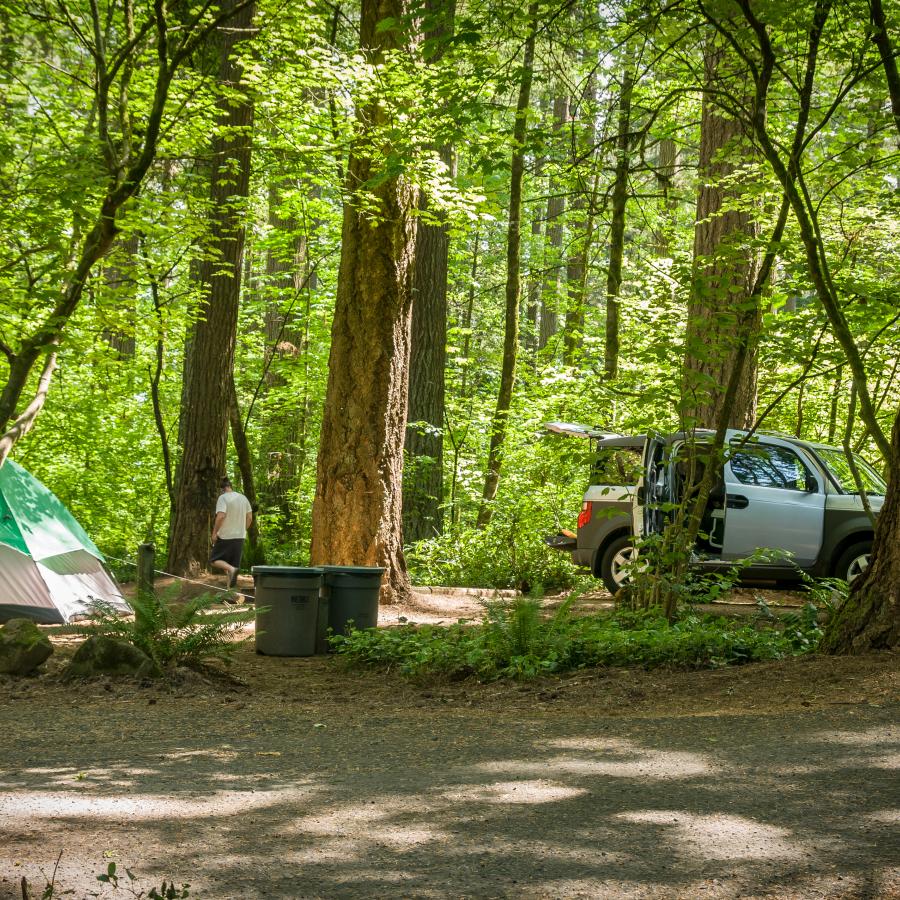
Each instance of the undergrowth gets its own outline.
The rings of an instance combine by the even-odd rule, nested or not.
[[[133,620],[124,618],[113,608],[101,601],[94,602],[92,621],[78,629],[86,635],[106,635],[126,641],[144,652],[154,663],[159,672],[178,666],[194,666],[213,658],[228,663],[240,643],[234,639],[246,623],[253,620],[255,612],[251,610],[229,611],[210,611],[219,598],[212,594],[205,594],[180,602],[163,592],[158,594],[141,594],[129,601],[136,615]]]
[[[551,616],[544,616],[537,600],[519,599],[510,604],[488,603],[485,621],[477,625],[464,620],[450,626],[408,624],[396,628],[353,631],[347,636],[332,636],[332,646],[349,664],[397,671],[410,677],[461,680],[472,676],[484,682],[504,678],[524,679],[594,666],[625,666],[699,668],[716,667],[783,658],[814,650],[821,634],[815,605],[810,603],[799,613],[775,622],[762,616],[754,623],[738,623],[715,616],[686,613],[670,625],[659,609],[578,616],[571,615],[572,597]]]
[[[548,524],[544,529],[530,522],[526,528],[516,518],[498,518],[492,519],[485,529],[458,526],[436,537],[421,541],[405,549],[406,557],[412,579],[418,584],[508,588],[518,588],[537,595],[542,589],[571,587],[577,581],[578,571],[567,554],[548,548],[540,535],[552,529]]]

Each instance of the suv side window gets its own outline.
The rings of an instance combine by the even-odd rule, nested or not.
[[[733,474],[740,483],[754,486],[769,487],[804,492],[813,488],[815,480],[803,462],[795,452],[787,448],[769,445],[760,445],[735,452],[730,459],[730,466]]]

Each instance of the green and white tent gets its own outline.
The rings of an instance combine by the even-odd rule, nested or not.
[[[0,468],[0,622],[21,617],[48,624],[67,623],[72,617],[89,613],[92,601],[100,599],[124,613],[131,612],[118,586],[107,570],[101,553],[62,502],[45,486],[16,463],[8,460]]]

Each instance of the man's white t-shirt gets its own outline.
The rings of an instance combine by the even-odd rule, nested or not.
[[[216,513],[224,513],[225,517],[218,531],[218,537],[222,539],[242,539],[246,537],[246,515],[251,512],[251,505],[244,495],[235,491],[225,491],[219,496],[216,507]]]

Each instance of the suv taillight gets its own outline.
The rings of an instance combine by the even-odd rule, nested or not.
[[[577,524],[579,529],[584,527],[590,522],[592,514],[592,501],[584,501],[583,504],[582,509],[578,517]]]

